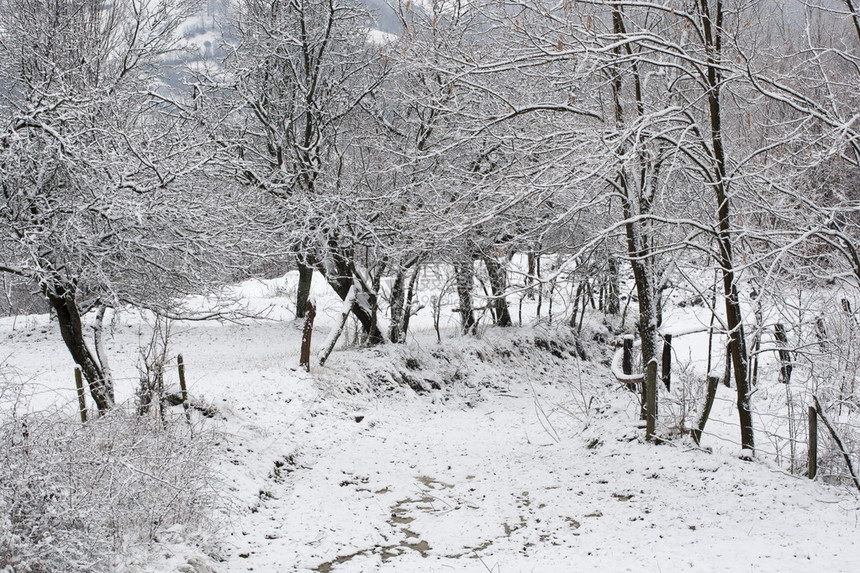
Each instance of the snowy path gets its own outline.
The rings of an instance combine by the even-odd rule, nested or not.
[[[484,390],[475,408],[456,400],[441,405],[416,395],[352,400],[348,407],[334,400],[319,401],[290,429],[297,448],[291,462],[259,485],[263,493],[253,512],[244,515],[233,538],[227,571],[500,571],[807,571],[810,565],[821,571],[860,571],[856,501],[816,485],[728,457],[669,446],[653,447],[630,440],[634,432],[613,422],[619,414],[610,412],[595,424],[607,434],[600,442],[591,442],[600,433],[593,429],[576,436],[571,417],[551,407],[565,402],[564,388],[544,386],[536,391],[561,440],[557,443],[541,425],[533,390],[526,385],[503,392]]]

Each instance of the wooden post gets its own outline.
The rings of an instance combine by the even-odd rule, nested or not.
[[[313,329],[313,324],[316,313],[316,308],[313,300],[308,300],[305,307],[305,319],[302,334],[302,342],[300,356],[300,367],[305,367],[306,371],[310,372],[310,355],[311,341]]]
[[[632,354],[633,344],[634,340],[632,335],[626,335],[623,339],[623,347],[622,370],[625,375],[629,375],[632,374],[632,365],[633,361]]]
[[[776,341],[779,343],[780,347],[778,351],[781,363],[779,381],[785,384],[789,384],[791,379],[792,367],[791,361],[792,359],[790,351],[787,349],[788,341],[785,328],[781,323],[777,323],[774,327]]]
[[[634,339],[633,335],[625,335],[623,339],[622,356],[622,372],[626,375],[632,374],[633,368],[633,354],[632,354]],[[645,393],[645,385],[643,381],[641,384],[631,385],[631,390],[639,393],[640,409],[640,419],[643,420],[646,418]]]
[[[183,356],[180,353],[177,357],[177,362],[179,379],[182,402],[187,421],[191,426],[191,417],[190,406],[186,382]]]
[[[808,479],[815,479],[817,472],[817,412],[815,406],[810,406],[808,409],[808,420],[809,424],[808,439]]]
[[[83,386],[82,375],[80,367],[75,367],[75,379],[79,409],[80,418],[82,423],[87,423],[87,410],[84,387]]]
[[[672,338],[672,334],[664,334],[664,340],[662,358],[662,379],[667,391],[670,391],[671,381]]]
[[[657,365],[656,360],[652,360],[647,364],[645,381],[646,391],[646,410],[647,414],[646,421],[646,439],[651,441],[656,430],[657,412]]]

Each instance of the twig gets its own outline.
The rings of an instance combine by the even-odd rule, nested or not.
[[[856,488],[860,491],[860,482],[854,470],[850,457],[846,451],[842,441],[827,417],[826,417],[817,396],[813,395],[813,399],[815,404],[815,408],[837,445],[845,461]]]

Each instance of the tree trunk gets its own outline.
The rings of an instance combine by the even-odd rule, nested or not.
[[[568,323],[569,327],[573,329],[577,326],[578,315],[580,304],[580,300],[582,296],[583,287],[584,281],[579,283],[576,287],[575,293],[572,305],[572,313]]]
[[[728,198],[723,188],[722,184],[718,184],[717,196],[719,205],[720,221],[718,239],[720,244],[721,264],[725,293],[726,321],[730,336],[732,361],[737,391],[737,405],[741,430],[741,440],[743,449],[754,452],[754,434],[747,374],[748,366],[748,356],[737,283],[733,267],[732,240],[730,233]]]
[[[405,335],[402,331],[403,318],[405,303],[405,290],[404,286],[405,280],[405,273],[402,267],[399,267],[395,276],[394,282],[391,289],[389,340],[394,343],[402,343],[405,339]]]
[[[527,272],[525,280],[525,283],[527,287],[527,296],[530,300],[534,300],[534,289],[533,285],[535,280],[536,266],[536,256],[534,250],[529,250],[527,253]]]
[[[731,387],[732,367],[732,362],[731,341],[727,341],[725,348],[725,359],[724,366],[723,383],[725,387],[729,388]]]
[[[96,358],[101,367],[104,379],[108,380],[112,380],[111,370],[109,364],[106,351],[104,345],[104,334],[103,325],[107,307],[103,304],[99,304],[95,322],[93,325],[93,334]]]
[[[715,398],[720,380],[718,376],[707,374],[707,388],[706,399],[696,427],[691,433],[693,439],[697,445],[701,445],[701,437],[709,417]]]
[[[627,251],[633,272],[638,299],[639,313],[638,328],[641,340],[642,367],[644,372],[651,360],[656,360],[658,317],[656,290],[658,278],[654,265],[654,259],[650,252],[648,230],[644,221],[637,221],[636,218],[646,215],[650,212],[650,202],[645,195],[644,182],[627,172],[622,163],[617,176],[618,186],[620,191],[623,215],[626,221],[625,228]],[[621,130],[625,124],[623,107],[621,102],[622,92],[622,77],[620,69],[614,69],[611,85],[616,126]],[[634,65],[632,71],[637,113],[641,117],[643,110],[641,84],[638,68]],[[621,8],[613,8],[613,31],[617,34],[626,34]],[[649,400],[646,384],[642,384],[642,394],[643,415],[647,404],[652,402],[656,405],[656,398]],[[618,58],[622,58],[622,46],[612,48]],[[624,160],[625,151],[622,147],[618,153],[620,162]]]
[[[410,321],[412,314],[412,307],[415,295],[415,290],[420,271],[420,265],[417,265],[413,271],[407,289],[403,314],[402,317],[402,325],[400,329],[402,339],[405,341],[409,328]]]
[[[620,308],[618,263],[616,256],[610,256],[608,260],[608,269],[606,301],[605,309],[607,314],[614,315],[618,315]]]
[[[341,315],[335,327],[333,327],[325,341],[318,355],[319,365],[323,366],[334,348],[338,339],[343,331],[350,311],[354,311],[356,307],[356,288],[354,284],[348,292],[346,297],[344,297],[341,311]]]
[[[385,341],[385,337],[378,328],[374,316],[374,308],[371,293],[366,292],[363,286],[356,281],[353,275],[349,254],[337,246],[333,239],[328,246],[329,252],[327,261],[313,261],[315,268],[321,272],[330,286],[343,301],[347,300],[351,289],[355,286],[355,301],[353,305],[352,312],[361,325],[368,344],[378,344]]]
[[[296,318],[304,318],[306,313],[307,305],[310,296],[312,283],[313,271],[313,266],[306,264],[302,256],[297,256],[297,266],[299,274],[297,287],[296,314]]]
[[[310,354],[314,320],[316,315],[316,307],[313,301],[309,300],[306,305],[305,312],[305,316],[302,334],[302,339],[300,351],[300,367],[304,367],[306,371],[310,372]]]
[[[504,327],[508,327],[512,325],[512,321],[505,296],[507,285],[506,271],[504,266],[492,257],[484,255],[483,258],[488,274],[493,297],[491,303],[495,311],[496,322],[497,326]]]
[[[385,338],[375,323],[370,297],[370,294],[366,292],[351,278],[338,277],[334,279],[327,279],[329,283],[341,299],[345,301],[349,295],[350,289],[354,287],[356,291],[355,300],[353,304],[352,312],[360,324],[369,344],[378,344],[384,342]]]
[[[464,334],[475,334],[477,326],[473,309],[471,292],[474,281],[474,269],[472,260],[470,256],[465,256],[454,264],[456,286],[459,299],[459,312],[461,317],[462,329]]]
[[[792,358],[790,350],[788,348],[788,339],[784,324],[778,323],[774,325],[775,333],[775,338],[779,346],[778,352],[781,365],[780,369],[779,382],[786,384],[790,383],[792,371]]]
[[[73,359],[80,368],[90,388],[90,392],[100,413],[105,412],[115,405],[112,381],[106,377],[99,364],[88,347],[85,341],[80,313],[76,303],[74,286],[63,282],[55,282],[50,285],[46,285],[43,290],[51,306],[55,311],[63,340]]]
[[[737,406],[741,431],[742,448],[754,454],[754,434],[748,380],[748,355],[734,264],[732,228],[725,152],[722,139],[720,89],[722,80],[719,68],[722,45],[723,9],[721,0],[717,0],[712,14],[707,2],[701,1],[697,5],[704,34],[703,40],[706,53],[706,66],[708,87],[707,98],[710,123],[710,139],[713,164],[713,186],[717,203],[718,223],[717,239],[719,254],[719,264],[722,274],[725,297],[726,319],[730,339],[732,362],[737,391]]]
[[[664,337],[662,363],[662,379],[667,391],[671,391],[671,368],[672,346],[672,340],[673,336],[670,334],[665,334]]]

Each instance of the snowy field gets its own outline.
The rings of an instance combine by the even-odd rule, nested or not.
[[[615,382],[608,369],[612,346],[586,339],[587,363],[567,351],[571,332],[551,326],[485,330],[477,339],[456,337],[456,317],[443,308],[442,343],[437,343],[429,307],[418,313],[408,345],[345,350],[342,341],[326,365],[307,373],[297,367],[302,324],[292,319],[292,283],[275,280],[247,283],[240,292],[251,309],[267,310],[269,318],[235,323],[176,323],[170,341],[171,355],[184,354],[191,397],[218,410],[213,420],[194,416],[195,428],[218,437],[212,477],[221,485],[223,522],[213,543],[199,545],[164,534],[151,548],[135,548],[122,565],[125,571],[242,572],[490,571],[499,573],[572,571],[860,572],[860,499],[848,490],[792,476],[765,453],[752,463],[737,459],[737,431],[733,389],[722,387],[703,450],[686,437],[658,446],[644,443],[635,396]],[[62,415],[74,418],[73,364],[47,315],[0,320],[3,360],[26,384],[28,398],[18,406],[32,409],[61,406]],[[137,347],[148,336],[146,322],[134,313],[117,315],[108,345],[120,400],[131,403],[136,385]],[[320,279],[315,292],[320,308],[313,339],[318,347],[332,325],[339,306]],[[701,352],[702,341],[693,335],[675,349],[682,356]],[[663,411],[665,425],[678,415]]]

